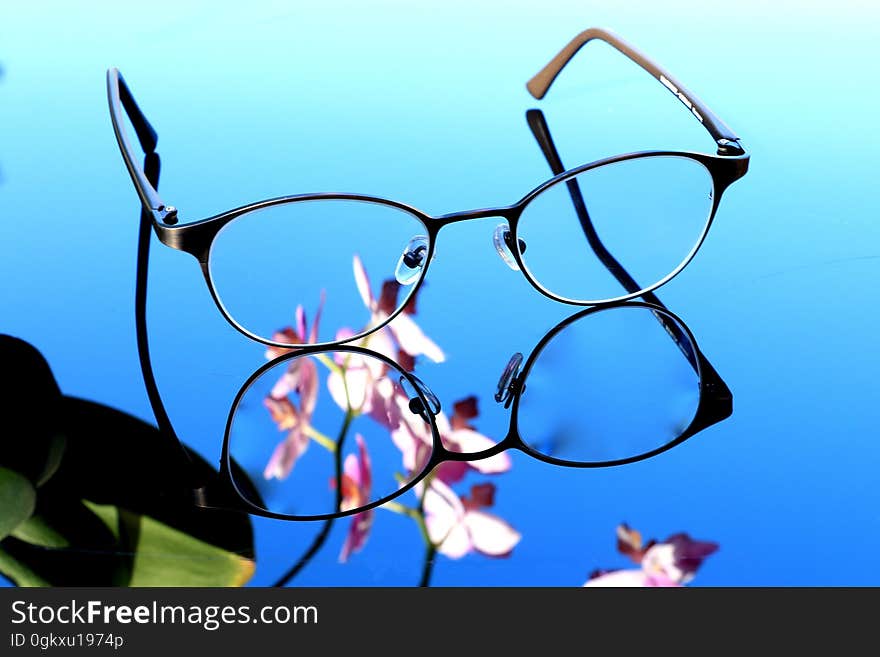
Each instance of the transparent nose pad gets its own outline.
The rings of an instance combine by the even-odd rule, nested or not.
[[[411,238],[403,250],[396,267],[395,272],[395,279],[402,285],[409,285],[415,282],[419,276],[426,263],[428,251],[428,237],[423,235],[418,235]]]
[[[493,235],[493,242],[497,252],[502,259],[512,270],[517,271],[520,269],[511,250],[512,242],[512,237],[509,227],[505,222],[497,226]],[[520,238],[518,241],[520,255],[526,251],[526,243]]]
[[[417,393],[406,377],[400,376],[399,383],[409,398],[409,405],[410,411],[423,418],[426,422],[430,423],[430,417],[428,417],[428,412],[432,416],[439,414],[441,410],[441,404],[430,388],[416,376],[411,374],[416,387],[419,389]],[[428,403],[427,411],[418,393],[420,393]]]
[[[517,379],[523,360],[523,355],[518,352],[512,355],[499,379],[496,392],[494,397],[497,403],[503,403],[505,408],[509,407],[516,392]]]

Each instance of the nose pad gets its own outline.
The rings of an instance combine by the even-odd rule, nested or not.
[[[417,235],[410,239],[404,248],[395,269],[395,279],[402,285],[409,285],[415,282],[426,264],[429,243],[427,236],[421,235]]]
[[[520,269],[511,250],[512,244],[512,236],[509,228],[507,224],[503,223],[497,226],[493,235],[493,242],[497,252],[502,259],[512,270],[517,271]],[[526,244],[522,239],[518,239],[518,245],[520,254],[524,253],[526,249]]]
[[[430,423],[431,419],[427,415],[435,416],[441,412],[441,404],[436,396],[424,382],[414,375],[410,374],[419,392],[415,390],[405,376],[400,376],[399,383],[409,398],[409,405],[410,411],[423,418],[426,422]],[[428,405],[427,410],[418,393],[422,394]]]
[[[517,390],[519,383],[517,378],[523,361],[523,355],[517,352],[512,355],[499,379],[496,392],[494,396],[496,402],[504,404],[504,409],[509,407]]]

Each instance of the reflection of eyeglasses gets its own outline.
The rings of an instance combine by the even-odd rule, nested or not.
[[[292,351],[264,365],[249,378],[236,396],[228,419],[220,467],[250,513],[288,520],[326,519],[363,511],[390,501],[443,469],[478,461],[482,472],[493,472],[494,460],[506,449],[517,449],[551,464],[576,467],[616,466],[645,459],[667,450],[731,414],[733,396],[699,350],[692,334],[677,316],[660,306],[639,301],[583,310],[552,328],[526,359],[516,353],[502,375],[495,399],[512,408],[507,436],[495,445],[458,418],[446,419],[429,388],[388,356],[359,346],[307,347]],[[241,468],[237,476],[231,466],[234,460]]]
[[[345,337],[345,341],[360,338],[391,322],[413,297],[434,254],[436,236],[445,225],[469,219],[500,217],[505,221],[495,231],[495,248],[510,268],[519,269],[536,289],[554,300],[577,305],[592,305],[635,298],[666,283],[688,264],[705,238],[725,188],[746,173],[749,159],[733,132],[710,110],[664,70],[616,36],[595,28],[578,35],[527,86],[535,98],[542,98],[556,76],[581,47],[593,38],[605,41],[654,76],[676,96],[707,129],[717,144],[717,154],[665,151],[648,151],[610,157],[565,171],[543,136],[541,116],[530,111],[529,122],[556,174],[513,205],[432,216],[399,202],[356,194],[306,194],[259,201],[198,221],[178,226],[178,210],[163,201],[136,158],[123,125],[124,109],[148,158],[155,157],[157,137],[116,68],[108,71],[108,94],[113,125],[126,165],[155,231],[164,244],[192,254],[199,260],[207,285],[222,315],[240,332],[263,343],[283,347],[273,332],[286,322],[287,304],[272,307],[254,291],[289,285],[282,298],[315,299],[329,286],[346,285],[341,289],[328,289],[327,326],[364,326],[362,333]],[[352,286],[345,274],[354,265],[397,281],[393,294],[375,294],[363,276]],[[327,345],[343,342],[335,333],[313,336],[312,343]],[[624,266],[632,274],[620,295],[620,278],[612,265]],[[301,245],[292,258],[291,245]],[[648,284],[635,285],[635,278]]]

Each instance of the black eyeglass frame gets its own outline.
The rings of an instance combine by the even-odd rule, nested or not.
[[[592,28],[575,37],[551,62],[528,83],[527,88],[538,99],[543,97],[558,74],[582,46],[595,38],[608,43],[648,72],[674,93],[711,134],[717,145],[717,154],[667,150],[641,151],[605,158],[561,172],[535,188],[514,204],[432,216],[401,202],[367,195],[344,193],[297,194],[258,201],[208,218],[180,225],[177,208],[165,204],[141,167],[124,127],[123,112],[128,116],[145,154],[156,153],[158,136],[138,105],[119,71],[113,67],[107,71],[108,100],[114,132],[128,170],[145,210],[151,216],[153,228],[161,242],[169,247],[189,253],[197,259],[213,300],[221,314],[233,328],[253,340],[270,346],[289,347],[289,343],[277,342],[259,335],[242,326],[226,309],[216,288],[210,271],[210,253],[214,239],[226,225],[245,214],[279,205],[309,201],[345,200],[379,204],[405,212],[421,223],[428,238],[428,246],[419,275],[395,310],[381,321],[342,341],[323,342],[318,345],[328,347],[358,340],[388,324],[400,313],[422,284],[433,255],[439,231],[447,225],[467,220],[496,217],[504,218],[510,228],[507,245],[517,265],[532,286],[550,299],[571,305],[594,306],[627,301],[659,288],[680,273],[694,257],[708,234],[725,190],[748,171],[749,156],[739,143],[739,139],[713,112],[669,74],[640,52],[607,30]],[[595,168],[624,161],[651,157],[678,157],[694,160],[706,168],[712,178],[714,190],[711,210],[702,232],[691,250],[674,270],[652,285],[610,299],[592,300],[576,300],[557,295],[543,286],[530,272],[522,257],[521,241],[517,233],[520,216],[531,201],[550,187],[563,183],[576,184],[575,177]]]

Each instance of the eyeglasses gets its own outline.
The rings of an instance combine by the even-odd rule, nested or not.
[[[556,175],[511,205],[431,216],[400,202],[358,194],[302,194],[259,201],[204,219],[180,225],[180,210],[164,202],[136,157],[124,126],[124,110],[149,161],[156,156],[157,136],[117,69],[107,71],[108,96],[113,126],[125,163],[151,224],[162,244],[195,255],[217,308],[235,329],[261,343],[281,347],[290,346],[274,332],[287,322],[288,305],[267,303],[256,291],[271,288],[279,298],[312,299],[328,296],[326,335],[299,336],[299,341],[328,346],[359,339],[393,321],[413,298],[433,257],[438,233],[445,226],[464,220],[495,217],[502,220],[494,234],[494,246],[505,263],[522,273],[538,291],[556,301],[576,305],[598,305],[642,297],[677,275],[692,259],[705,238],[726,188],[747,172],[749,157],[734,134],[718,117],[665,70],[612,33],[594,28],[577,35],[527,86],[533,97],[542,98],[560,71],[583,45],[594,39],[606,42],[643,68],[670,90],[708,131],[717,145],[717,154],[670,151],[647,151],[609,157],[565,171],[549,137],[543,115],[534,109],[526,117]],[[377,292],[363,272],[370,271],[393,283]],[[333,326],[364,326],[361,334],[338,337]],[[290,258],[291,244],[309,245]],[[355,283],[344,273],[355,269]],[[628,279],[620,276],[625,263]]]
[[[383,505],[446,468],[471,463],[483,472],[492,472],[500,453],[515,448],[550,464],[583,468],[615,466],[643,460],[668,450],[732,414],[732,393],[699,348],[692,332],[649,291],[645,301],[630,301],[585,309],[562,321],[543,337],[527,358],[514,353],[499,379],[494,399],[512,410],[507,435],[497,444],[442,414],[439,401],[399,354],[387,355],[386,331],[376,331],[356,345],[325,346],[286,344],[282,352],[251,375],[236,395],[227,419],[219,470],[227,491],[208,493],[193,468],[177,467],[199,506],[239,509],[258,516],[289,520],[330,520]],[[163,404],[152,370],[146,320],[146,304],[151,222],[148,212],[141,209],[135,306],[138,351],[146,388],[160,431],[180,444]],[[147,157],[145,169],[153,184],[158,184],[158,158]],[[326,524],[318,542],[325,540],[330,524]]]
[[[386,503],[447,469],[478,461],[482,472],[493,472],[501,452],[512,448],[553,465],[585,468],[623,465],[658,455],[732,414],[732,393],[700,351],[691,332],[678,317],[660,305],[634,301],[583,310],[554,326],[527,357],[515,353],[502,372],[494,398],[511,409],[507,435],[496,444],[462,423],[467,411],[447,419],[428,386],[390,357],[362,346],[308,347],[292,350],[255,371],[237,393],[228,417],[221,458],[221,475],[228,480],[249,513],[286,520],[324,520],[365,511]]]

